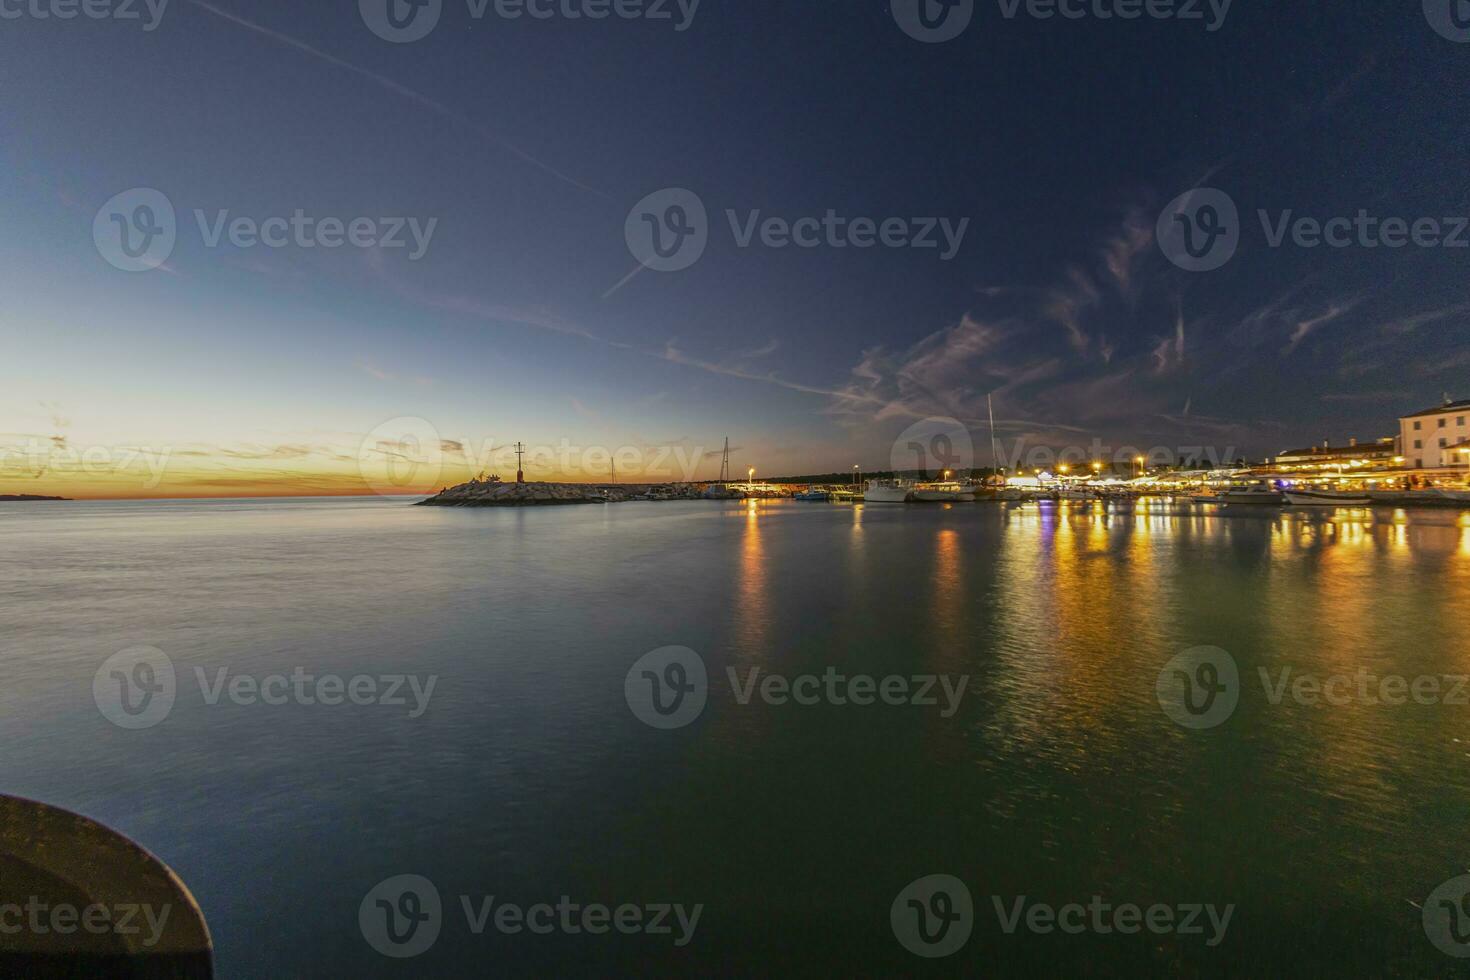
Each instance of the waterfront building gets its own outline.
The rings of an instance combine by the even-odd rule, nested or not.
[[[1275,472],[1308,474],[1320,472],[1349,473],[1399,469],[1405,464],[1394,437],[1388,436],[1367,444],[1361,444],[1354,437],[1344,446],[1332,446],[1327,439],[1319,446],[1284,451],[1267,462]]]
[[[1451,468],[1464,462],[1463,455],[1454,451],[1470,440],[1470,400],[1451,401],[1447,395],[1442,404],[1404,417],[1400,419],[1402,454],[1406,459],[1406,466],[1415,469],[1432,469]]]

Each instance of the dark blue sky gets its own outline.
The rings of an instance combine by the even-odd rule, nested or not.
[[[366,27],[355,0],[308,3],[172,0],[155,31],[117,20],[0,19],[0,128],[7,174],[0,186],[0,330],[18,359],[0,403],[0,433],[50,433],[61,416],[76,437],[100,443],[340,447],[393,415],[422,416],[457,439],[715,447],[727,433],[766,472],[887,465],[895,436],[926,415],[981,420],[992,391],[1006,442],[1215,447],[1253,456],[1323,439],[1393,434],[1397,415],[1469,391],[1470,248],[1270,247],[1258,216],[1449,218],[1470,214],[1467,145],[1470,46],[1436,34],[1417,2],[1314,6],[1238,0],[1214,32],[1202,21],[1007,18],[998,0],[978,3],[968,30],[944,44],[908,37],[882,0],[703,0],[686,30],[653,20],[474,19],[463,0],[446,0],[436,29],[417,43],[389,44]],[[192,211],[237,215],[406,216],[438,221],[429,251],[205,246]],[[969,219],[961,249],[947,262],[934,249],[737,246],[724,212],[768,216]],[[112,196],[137,186],[161,190],[178,211],[178,244],[161,270],[124,274],[98,258],[92,219]],[[693,190],[709,210],[709,246],[696,264],[676,273],[636,269],[623,226],[640,198],[671,186]],[[1153,239],[1163,206],[1196,185],[1222,189],[1240,209],[1238,253],[1211,273],[1176,269]]]

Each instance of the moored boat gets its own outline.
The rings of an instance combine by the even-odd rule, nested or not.
[[[1369,506],[1372,502],[1368,495],[1328,491],[1298,490],[1285,491],[1285,497],[1288,504],[1296,506],[1347,506],[1358,507]]]
[[[1250,487],[1231,489],[1221,495],[1221,502],[1228,504],[1281,505],[1287,503],[1284,494],[1269,484],[1262,482]]]
[[[830,502],[833,496],[831,492],[816,488],[812,488],[805,491],[794,494],[793,499],[797,501],[814,502]]]
[[[907,481],[897,480],[875,480],[867,481],[864,497],[865,503],[904,503],[911,499],[913,488]]]
[[[913,489],[913,500],[920,502],[972,502],[976,499],[974,491],[957,482],[919,483]]]

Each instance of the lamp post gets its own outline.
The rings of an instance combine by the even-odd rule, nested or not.
[[[853,470],[854,475],[853,478],[853,484],[855,488],[860,482],[860,465],[854,465]]]
[[[751,467],[748,471],[748,485],[753,491],[754,487],[753,478],[754,478],[755,468]]]
[[[1135,460],[1138,470],[1139,477],[1146,476],[1146,459],[1139,455]]]

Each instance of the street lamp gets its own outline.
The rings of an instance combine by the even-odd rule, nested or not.
[[[860,465],[854,465],[853,470],[854,471],[853,484],[855,487],[860,481]]]
[[[1146,475],[1146,461],[1144,457],[1140,456],[1136,458],[1135,462],[1138,468],[1139,476],[1143,476]]]
[[[748,485],[753,486],[753,479],[755,471],[755,467],[751,467],[748,471]]]

